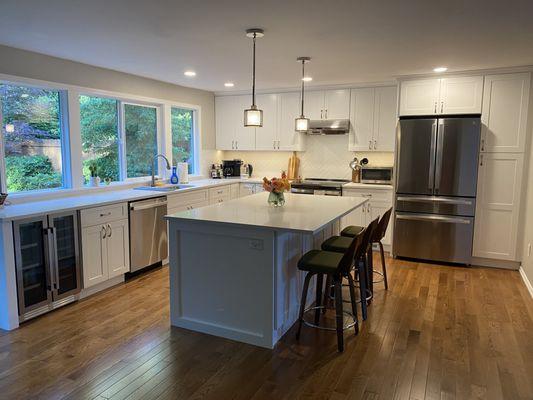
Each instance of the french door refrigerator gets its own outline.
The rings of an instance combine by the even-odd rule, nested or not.
[[[480,116],[456,116],[439,118],[421,117],[401,118],[397,144],[396,169],[395,218],[393,245],[393,256],[466,264],[471,263],[477,184],[480,132]]]
[[[78,236],[78,223],[77,212],[70,212],[47,215],[13,222],[15,257],[19,312],[19,321],[24,321],[71,302],[77,300],[76,294],[80,291],[80,264]]]

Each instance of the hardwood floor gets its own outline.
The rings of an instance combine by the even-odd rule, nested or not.
[[[16,331],[0,333],[0,399],[46,399],[276,399],[312,398],[331,399],[533,399],[533,303],[517,272],[482,268],[466,268],[432,265],[387,259],[389,267],[389,292],[384,292],[382,284],[376,285],[376,296],[358,336],[346,330],[344,354],[336,353],[336,334],[303,327],[300,342],[296,342],[293,328],[272,351],[171,327],[169,321],[167,267],[153,271],[112,289],[29,322]]]

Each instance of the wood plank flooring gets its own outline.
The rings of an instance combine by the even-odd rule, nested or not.
[[[286,399],[533,399],[533,301],[524,286],[518,272],[494,269],[450,267],[387,259],[389,267],[389,291],[385,292],[381,283],[376,285],[376,296],[358,336],[349,331],[345,331],[345,353],[337,354],[335,334],[303,327],[300,343],[295,340],[293,328],[272,351],[206,335],[170,327],[168,301],[169,291],[167,267],[155,270],[112,289],[29,322],[16,331],[0,333],[0,399]]]

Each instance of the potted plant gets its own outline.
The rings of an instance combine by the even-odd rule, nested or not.
[[[100,178],[98,176],[97,167],[95,163],[92,163],[89,167],[90,174],[89,183],[90,186],[95,187],[99,186],[100,182]]]
[[[284,192],[290,190],[290,183],[284,170],[279,178],[274,177],[269,181],[265,176],[263,179],[263,187],[268,193],[269,191],[268,203],[276,207],[280,207],[284,205],[285,201]]]

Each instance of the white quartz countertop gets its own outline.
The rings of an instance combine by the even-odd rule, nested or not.
[[[236,183],[260,183],[262,179],[252,178],[247,179],[209,179],[192,181],[188,182],[191,187],[180,189],[172,192],[150,191],[152,190],[123,189],[103,188],[99,191],[89,189],[84,192],[71,195],[66,195],[51,199],[27,202],[9,205],[0,210],[0,220],[11,220],[31,217],[50,213],[61,212],[106,205],[121,202],[125,202],[149,198],[164,196],[171,196],[177,194],[218,186]]]
[[[165,217],[171,221],[194,223],[216,223],[284,231],[289,231],[303,233],[316,233],[329,223],[347,214],[366,203],[369,199],[362,197],[345,197],[316,195],[312,196],[297,194],[285,193],[286,204],[281,207],[273,207],[267,203],[269,192],[260,193],[209,206],[173,214]]]
[[[343,184],[343,189],[368,189],[393,190],[393,185],[377,184],[359,183],[355,183],[351,182],[344,185]]]

